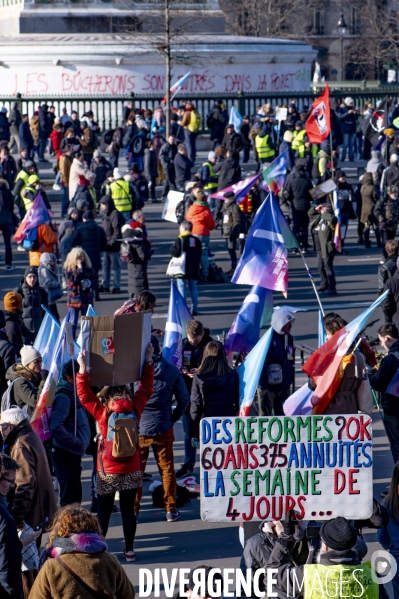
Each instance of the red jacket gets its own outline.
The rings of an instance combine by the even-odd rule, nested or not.
[[[50,134],[50,138],[52,143],[52,147],[56,155],[57,160],[59,160],[61,153],[60,146],[64,136],[64,133],[60,131],[55,131],[57,130],[53,129]]]
[[[106,440],[108,425],[108,417],[111,412],[120,412],[127,413],[134,411],[138,421],[140,422],[142,413],[147,403],[153,392],[154,370],[153,366],[149,364],[144,364],[142,376],[139,387],[133,398],[133,403],[129,400],[122,399],[113,401],[109,401],[106,405],[101,403],[99,399],[91,390],[89,383],[89,373],[82,374],[78,373],[76,378],[77,386],[77,393],[83,406],[91,413],[98,423],[102,437]],[[138,448],[135,454],[132,458],[114,458],[106,455],[105,449],[99,449],[97,460],[97,471],[109,474],[123,474],[141,471],[140,449]]]
[[[195,201],[190,207],[187,212],[185,217],[187,221],[191,222],[193,226],[192,233],[193,235],[210,236],[210,231],[214,230],[215,224],[212,214],[209,207],[207,206],[205,202],[199,202]]]

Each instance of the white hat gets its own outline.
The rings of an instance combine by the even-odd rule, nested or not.
[[[124,176],[122,172],[119,168],[115,168],[114,167],[113,174],[114,179],[122,179]]]
[[[278,310],[274,310],[271,320],[271,325],[275,332],[281,335],[285,334],[281,331],[286,324],[295,320],[295,316],[291,313],[284,309],[280,309]]]
[[[391,163],[394,163],[398,161],[398,155],[396,154],[392,154],[389,159]]]
[[[42,357],[40,353],[34,347],[29,345],[24,345],[20,351],[21,358],[21,362],[23,366],[28,366],[29,364],[37,359]]]
[[[217,156],[215,152],[214,151],[210,151],[208,154],[208,160],[211,160],[216,158]]]
[[[346,106],[352,105],[354,104],[354,100],[352,98],[348,97],[346,98],[345,98],[344,102]]]

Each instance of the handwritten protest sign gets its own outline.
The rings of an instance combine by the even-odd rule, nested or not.
[[[329,179],[315,187],[309,191],[310,195],[312,196],[313,200],[317,200],[327,194],[336,189],[336,185],[333,179]]]
[[[372,512],[372,422],[369,416],[355,414],[342,416],[328,415],[312,416],[207,418],[201,421],[201,516],[204,521],[240,521],[284,519],[290,509],[294,509],[300,519],[329,519],[340,516],[350,519],[367,519]]]

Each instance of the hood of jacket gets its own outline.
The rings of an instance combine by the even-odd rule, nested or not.
[[[56,393],[64,393],[69,396],[74,397],[74,389],[73,385],[66,380],[62,378],[61,378],[57,384],[56,389]]]
[[[54,272],[52,268],[51,269],[51,264],[53,257],[53,255],[52,254],[48,252],[44,252],[40,257],[40,265],[44,267],[53,272]]]
[[[362,184],[363,185],[373,185],[373,177],[371,172],[366,172],[363,177]]]
[[[31,382],[37,386],[41,383],[41,375],[34,373],[20,363],[16,363],[8,368],[6,375],[6,379],[12,381],[18,378],[23,378]]]
[[[129,413],[133,412],[133,402],[125,397],[120,399],[112,399],[107,402],[107,406],[110,412],[123,413]]]
[[[294,322],[295,318],[293,314],[282,308],[283,309],[274,310],[271,321],[271,325],[275,332],[280,335],[284,335],[282,329],[286,324],[290,322]]]
[[[100,204],[102,204],[106,206],[107,207],[107,211],[105,215],[106,216],[110,216],[111,213],[116,210],[114,202],[114,200],[110,197],[106,195],[107,196],[103,196],[100,200]]]

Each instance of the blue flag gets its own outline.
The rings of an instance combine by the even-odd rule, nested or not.
[[[225,341],[225,348],[226,352],[250,352],[259,340],[260,331],[262,324],[267,297],[273,295],[271,291],[256,285],[251,288],[249,293],[246,297],[230,329]],[[271,302],[269,298],[268,304]]]
[[[243,118],[236,108],[232,105],[230,112],[229,125],[233,125],[234,129],[238,134],[240,130],[243,120]]]
[[[86,316],[98,316],[97,312],[95,310],[91,304],[89,304],[86,314]],[[79,349],[82,345],[82,331],[80,331],[78,338],[76,342],[79,347]]]
[[[319,310],[318,313],[318,347],[321,347],[326,341],[326,334],[324,326],[323,316],[321,310]]]
[[[239,376],[239,396],[240,407],[239,414],[242,416],[248,416],[252,405],[264,364],[270,346],[273,330],[271,326],[266,333],[262,337],[238,368],[237,372]]]
[[[162,354],[165,359],[179,368],[182,366],[182,344],[183,334],[185,337],[186,326],[189,321],[193,319],[192,315],[184,299],[181,295],[172,279],[171,286],[169,305],[164,338]]]
[[[43,319],[39,330],[36,336],[33,346],[42,356],[42,361],[43,369],[49,370],[51,365],[57,342],[58,335],[60,330],[60,324],[48,310],[43,305],[42,308],[45,312],[45,315]]]

